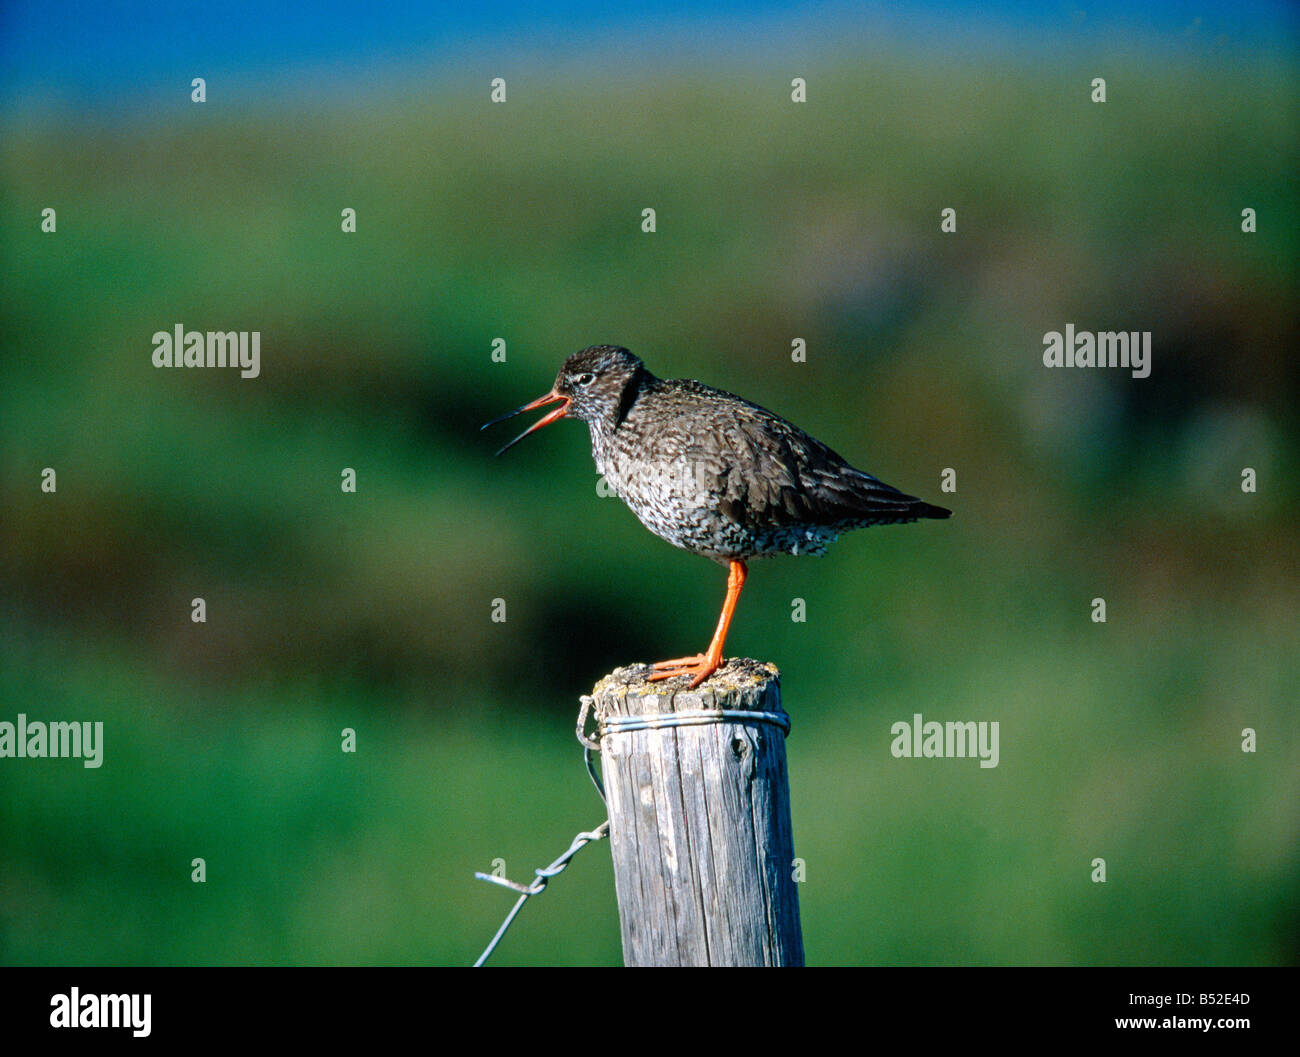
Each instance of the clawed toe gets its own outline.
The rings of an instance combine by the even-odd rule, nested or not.
[[[650,665],[652,670],[657,671],[672,669],[683,669],[689,667],[700,666],[706,662],[706,655],[701,653],[682,658],[655,662]]]
[[[720,667],[720,658],[713,658],[706,655],[697,655],[693,657],[669,661],[659,662],[651,666],[653,671],[648,677],[648,681],[658,681],[683,676],[692,677],[687,689],[695,689],[700,685]]]

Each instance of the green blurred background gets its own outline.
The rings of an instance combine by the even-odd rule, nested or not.
[[[565,43],[518,27],[426,62],[372,60],[209,78],[207,104],[191,104],[188,79],[206,72],[192,42],[165,89],[124,87],[108,102],[11,82],[0,128],[0,439],[0,719],[103,720],[105,764],[0,759],[0,961],[12,964],[470,964],[499,925],[512,896],[472,878],[499,858],[523,881],[604,817],[572,733],[579,697],[613,666],[696,651],[713,630],[724,572],[651,536],[617,499],[598,496],[585,426],[564,422],[494,460],[510,429],[480,435],[479,424],[547,390],[563,357],[590,343],[623,343],[663,377],[696,377],[779,411],[889,483],[955,509],[952,520],[850,534],[824,558],[756,562],[727,647],[782,668],[806,950],[810,964],[1280,964],[1300,954],[1300,529],[1297,520],[1297,60],[1289,17],[1248,39],[1186,30],[1174,14],[1145,28],[1087,23],[1062,8],[1050,25],[941,20],[919,34],[813,10],[756,27],[734,9],[642,36],[634,20]],[[618,964],[622,958],[608,848],[596,844],[523,911],[493,964]],[[1153,332],[1152,377],[1043,368],[1042,336],[1065,326]],[[262,375],[153,369],[151,334],[175,326],[262,332]],[[1001,765],[893,759],[889,726],[920,711],[927,719],[999,721]],[[790,103],[791,77],[808,78],[808,104]],[[492,76],[507,78],[508,103],[488,101]],[[1089,101],[1092,77],[1107,78],[1108,102]],[[942,208],[957,209],[957,234],[939,232]],[[1090,883],[1093,857],[1106,858],[1108,883]],[[357,494],[339,490],[343,467],[357,469]],[[357,753],[339,752],[342,728],[357,730]],[[58,493],[40,491],[42,468],[57,469]],[[57,234],[39,231],[44,207],[57,209]],[[357,210],[357,233],[340,232],[342,208]],[[190,882],[192,858],[207,860],[207,883]],[[657,233],[640,232],[644,207],[658,210]],[[1241,752],[1242,728],[1258,731],[1258,752]]]

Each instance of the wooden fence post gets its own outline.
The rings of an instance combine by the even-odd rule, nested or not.
[[[794,870],[785,743],[788,720],[781,706],[778,669],[770,664],[733,658],[697,691],[686,690],[681,681],[647,683],[645,665],[618,669],[599,682],[592,695],[599,735],[625,965],[803,965],[803,950]],[[758,713],[767,718],[722,717],[718,710]]]

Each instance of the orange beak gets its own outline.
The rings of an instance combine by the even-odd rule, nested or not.
[[[520,414],[562,400],[561,406],[550,412],[497,451],[495,455],[500,455],[531,433],[565,417],[570,405],[570,398],[556,393],[552,390],[541,397],[491,421],[482,426],[482,430]]]

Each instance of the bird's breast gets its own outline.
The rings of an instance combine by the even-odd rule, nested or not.
[[[761,551],[751,530],[726,514],[724,495],[726,473],[685,444],[677,444],[664,432],[652,438],[603,434],[593,429],[593,457],[598,471],[646,528],[671,544],[716,560],[751,557]]]

